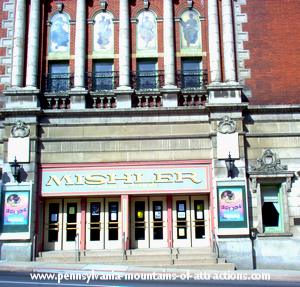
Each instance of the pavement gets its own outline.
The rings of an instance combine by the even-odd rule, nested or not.
[[[270,281],[281,281],[300,282],[300,266],[298,266],[298,270],[280,270],[270,269],[242,270],[229,271],[215,270],[180,269],[168,267],[145,267],[122,265],[95,264],[75,263],[61,263],[39,262],[6,261],[0,261],[0,271],[15,272],[23,272],[68,273],[88,273],[92,272],[100,274],[114,273],[115,274],[142,273],[154,273],[152,272],[161,273],[182,273],[197,274],[202,273],[214,275],[223,273],[234,274],[233,276],[243,275],[250,276],[255,276],[259,274],[270,274]]]

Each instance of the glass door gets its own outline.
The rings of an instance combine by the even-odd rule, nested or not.
[[[104,208],[103,199],[96,198],[92,198],[87,200],[87,204],[86,225],[86,249],[103,249],[104,247]]]
[[[155,248],[168,247],[167,234],[167,217],[166,198],[164,197],[150,197],[149,203],[150,211],[149,209],[150,215],[150,248]]]
[[[45,204],[45,219],[44,242],[44,249],[47,250],[61,250],[62,246],[62,200],[47,200]]]
[[[173,199],[173,243],[174,247],[191,247],[190,217],[190,210],[189,197],[187,196],[174,196]]]
[[[64,212],[63,233],[63,249],[66,250],[75,250],[76,246],[76,241],[78,245],[78,240],[80,240],[80,223],[81,217],[80,200],[78,199],[66,199],[64,202]]]
[[[149,232],[148,209],[148,198],[144,197],[139,197],[141,198],[133,198],[131,202],[131,236],[132,248],[149,248]]]
[[[191,219],[192,225],[191,223],[192,239],[192,246],[195,247],[208,246],[209,244],[209,222],[208,201],[207,196],[192,196],[191,199]]]
[[[121,227],[120,218],[121,220],[120,205],[120,200],[118,199],[109,198],[105,200],[105,249],[120,249],[122,246]]]

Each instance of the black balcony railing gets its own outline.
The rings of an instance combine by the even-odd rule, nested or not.
[[[73,74],[67,73],[54,73],[52,74],[48,74],[45,76],[45,80],[44,91],[50,93],[62,93],[67,91],[71,89],[73,86],[74,79]]]
[[[104,92],[111,91],[118,87],[119,83],[119,76],[118,72],[95,72],[93,73],[87,73],[87,86],[88,90],[95,92]]]
[[[187,71],[177,71],[176,78],[178,87],[185,90],[194,90],[203,89],[207,83],[207,74],[206,70],[193,70],[189,71],[185,70]]]
[[[164,86],[164,72],[159,70],[157,71],[143,71],[131,72],[131,77],[132,87],[137,90],[148,90],[150,91],[158,89]]]

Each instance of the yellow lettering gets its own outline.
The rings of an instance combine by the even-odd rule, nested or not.
[[[47,186],[51,186],[52,182],[56,184],[58,186],[60,186],[61,185],[63,181],[65,181],[65,185],[74,185],[74,183],[72,181],[70,176],[66,176],[66,175],[60,178],[56,176],[50,176],[50,177],[46,185]]]
[[[134,184],[150,184],[154,182],[149,181],[145,181],[144,182],[143,177],[145,175],[138,173],[132,175],[136,178],[135,179]]]
[[[176,181],[174,182],[179,183],[185,182],[184,181],[184,179],[188,179],[192,181],[193,183],[200,184],[201,182],[202,181],[197,179],[197,174],[193,172],[177,172],[175,173],[176,177]]]
[[[84,185],[84,180],[83,182],[84,177],[79,175],[75,175],[76,180],[75,185]]]
[[[89,175],[91,176],[86,176],[85,179],[85,184],[90,185],[100,185],[105,184],[106,180],[106,177],[103,175]]]
[[[126,173],[124,173],[124,177],[122,178],[117,178],[115,174],[107,174],[108,178],[108,180],[107,184],[116,184],[116,181],[123,181],[125,185],[126,184],[132,184],[131,179],[131,175]]]
[[[154,173],[155,177],[155,181],[153,182],[158,183],[172,183],[173,181],[173,174],[171,173]]]

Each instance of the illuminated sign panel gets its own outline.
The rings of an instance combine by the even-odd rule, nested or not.
[[[62,194],[66,195],[107,194],[119,194],[160,192],[164,193],[173,192],[210,192],[210,170],[208,164],[189,164],[185,165],[160,165],[138,166],[130,166],[102,167],[98,166],[90,167],[68,167],[42,168],[42,196],[52,196]]]

